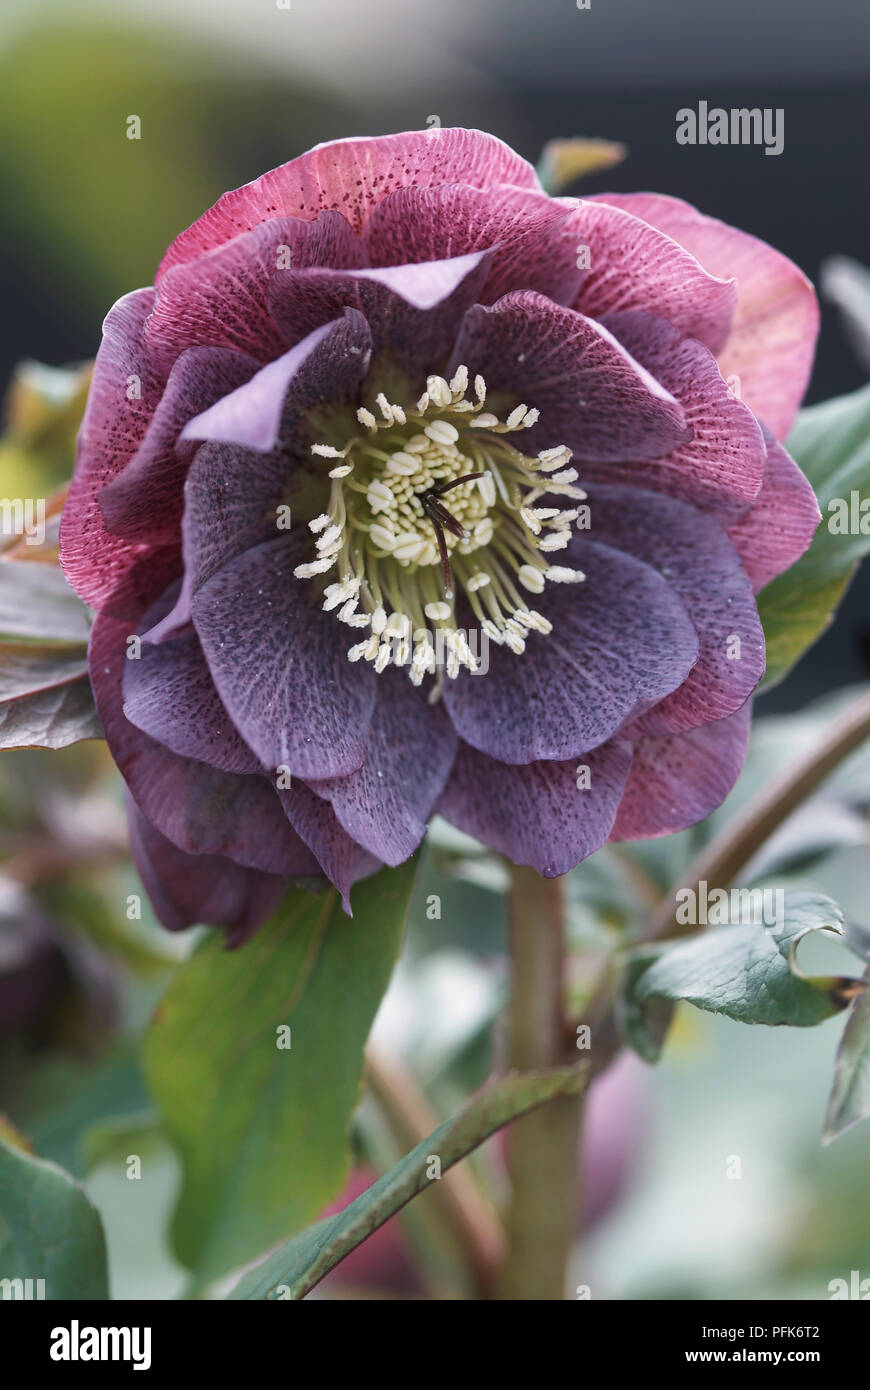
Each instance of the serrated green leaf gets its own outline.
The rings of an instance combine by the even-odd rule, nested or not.
[[[348,1174],[348,1129],[359,1094],[365,1042],[398,953],[414,879],[414,861],[357,884],[352,896],[354,919],[347,918],[334,891],[317,897],[295,888],[269,923],[241,949],[228,952],[215,932],[178,969],[147,1035],[144,1061],[150,1088],[183,1163],[184,1181],[172,1229],[177,1257],[204,1282],[225,1273],[311,1222],[341,1190]],[[289,1048],[278,1046],[279,1030],[289,1028]]]
[[[6,1230],[1,1252],[9,1267],[0,1268],[0,1279],[44,1280],[46,1299],[105,1300],[109,1298],[105,1240],[100,1217],[80,1186],[59,1166],[30,1154],[0,1139],[0,1213]]]
[[[778,682],[828,626],[858,562],[870,551],[870,517],[866,518],[868,531],[861,534],[860,504],[870,498],[870,386],[800,412],[788,441],[788,448],[812,484],[823,516],[809,549],[789,570],[772,581],[760,592],[758,604],[767,646],[767,669],[762,689]],[[852,493],[858,525],[846,534],[838,534],[828,526],[833,519],[829,504],[840,498],[852,509]]]
[[[673,1002],[686,1001],[707,1012],[718,1013],[747,1024],[812,1026],[844,1009],[863,987],[860,981],[840,976],[807,977],[799,971],[796,961],[797,946],[810,932],[829,931],[842,935],[842,912],[829,898],[802,890],[783,892],[783,923],[768,927],[750,924],[717,927],[677,946],[665,943],[656,958],[642,969],[629,970],[625,1008],[628,1040],[646,1060],[655,1060],[659,1052]]]
[[[229,1296],[235,1300],[284,1299],[303,1299],[328,1272],[411,1199],[427,1187],[431,1179],[433,1157],[438,1157],[440,1174],[473,1151],[498,1129],[538,1105],[560,1096],[577,1095],[585,1088],[587,1064],[537,1073],[513,1074],[490,1086],[462,1112],[440,1126],[387,1173],[336,1216],[323,1220],[282,1246],[242,1279]]]

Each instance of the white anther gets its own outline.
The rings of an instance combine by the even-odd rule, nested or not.
[[[483,412],[476,415],[470,419],[469,423],[471,427],[482,428],[491,428],[499,424],[498,417],[488,412]]]
[[[435,621],[448,619],[451,615],[451,608],[449,604],[443,601],[430,602],[425,605],[424,612],[426,616]]]
[[[573,583],[582,582],[586,577],[584,572],[566,567],[556,566],[549,566],[545,576],[547,581],[551,581],[559,583]]]
[[[459,437],[458,429],[447,421],[441,420],[435,420],[425,427],[424,432],[429,439],[442,446],[447,446],[455,444]]]
[[[386,465],[386,471],[398,475],[409,476],[417,472],[419,467],[419,462],[413,455],[403,451],[398,451],[391,456]]]
[[[369,428],[377,428],[377,422],[376,418],[370,411],[362,407],[356,411],[356,418],[360,423]]]
[[[395,536],[392,530],[380,523],[373,523],[370,528],[369,533],[370,539],[375,546],[381,550],[392,551],[395,541]]]
[[[534,593],[539,593],[543,592],[545,585],[544,575],[539,568],[530,564],[525,564],[517,571],[517,577],[521,585],[528,591]]]

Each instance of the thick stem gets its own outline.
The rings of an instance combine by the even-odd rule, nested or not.
[[[575,1227],[581,1097],[570,1096],[554,1100],[512,1124],[508,1137],[511,1195],[506,1222],[508,1250],[499,1285],[499,1297],[504,1300],[563,1300],[566,1295],[567,1266]],[[574,1038],[566,1023],[564,993],[564,906],[561,880],[542,878],[531,868],[512,866],[509,914],[513,983],[510,1011],[510,1058],[512,1067],[519,1071],[563,1065],[578,1058]]]

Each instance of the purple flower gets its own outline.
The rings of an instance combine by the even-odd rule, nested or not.
[[[764,670],[764,644],[753,594],[804,552],[819,518],[811,488],[781,446],[809,375],[817,324],[816,298],[801,271],[775,250],[670,198],[652,195],[549,198],[529,165],[496,139],[475,131],[439,129],[324,145],[226,196],[169,247],[153,287],[125,296],[107,317],[62,530],[62,561],[71,584],[95,610],[90,674],[107,738],[130,791],[135,856],[160,918],[172,929],[198,920],[227,926],[239,941],[271,911],[289,878],[326,875],[345,897],[357,879],[410,856],[435,811],[514,860],[555,876],[609,840],[665,835],[705,817],[727,794],[744,760],[750,697]]]

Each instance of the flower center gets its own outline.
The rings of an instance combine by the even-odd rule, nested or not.
[[[455,678],[463,666],[475,671],[479,663],[468,637],[496,642],[522,654],[530,629],[549,634],[551,623],[529,606],[522,593],[541,594],[547,582],[581,582],[582,571],[550,563],[549,555],[567,547],[578,509],[555,505],[559,499],[584,500],[569,449],[561,445],[528,457],[507,438],[537,423],[538,411],[519,404],[503,421],[486,409],[486,383],[477,375],[470,398],[468,370],[461,366],[451,381],[430,375],[425,393],[411,409],[389,403],[382,393],[375,401],[381,417],[362,407],[356,416],[366,435],[351,438],[342,450],[323,444],[312,445],[312,454],[332,461],[328,509],[308,523],[316,538],[316,558],[295,568],[296,577],[316,580],[335,569],[339,578],[323,587],[323,606],[352,628],[366,629],[366,638],[348,649],[349,660],[370,660],[379,673],[391,664],[408,667],[412,682],[418,686],[427,674]],[[461,591],[466,596],[478,630],[470,634],[458,628],[455,598]]]

